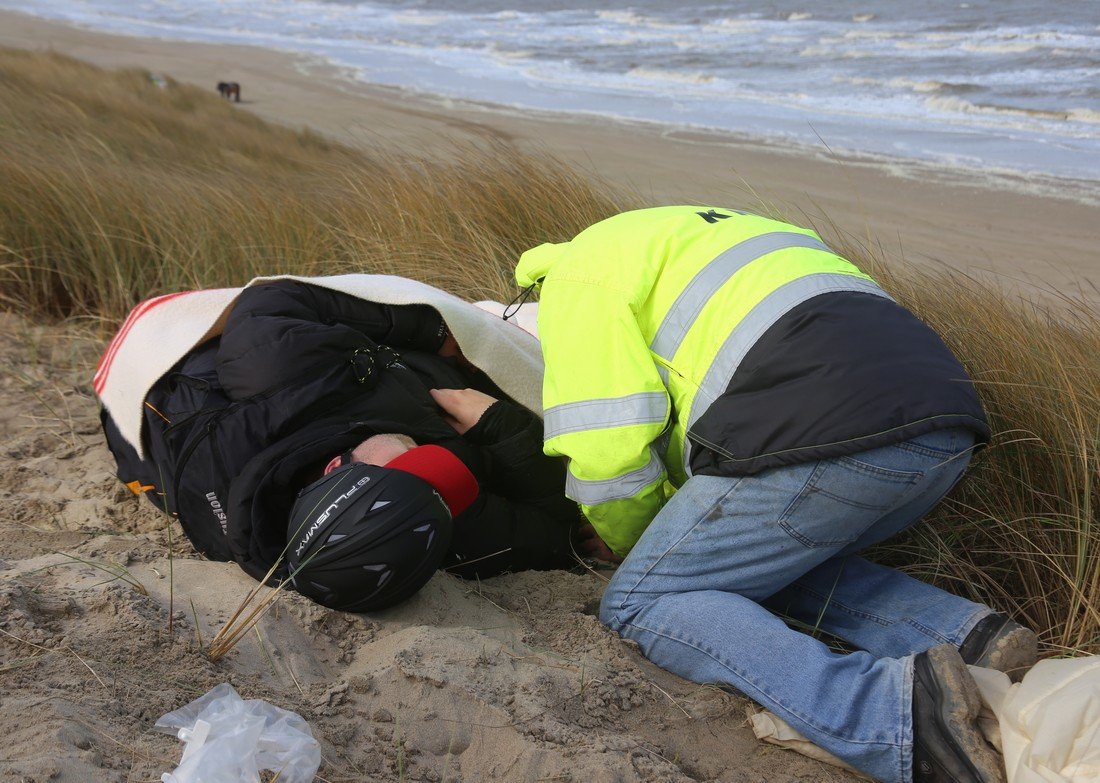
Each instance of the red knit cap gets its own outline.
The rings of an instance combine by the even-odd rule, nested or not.
[[[387,463],[385,467],[403,471],[423,479],[439,493],[451,511],[452,517],[456,517],[472,504],[478,495],[479,489],[476,478],[463,462],[447,449],[434,445],[423,445],[409,450]]]

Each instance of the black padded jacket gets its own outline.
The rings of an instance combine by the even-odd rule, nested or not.
[[[430,388],[477,388],[498,398],[504,396],[483,373],[469,371],[455,360],[436,354],[448,332],[437,310],[421,305],[388,306],[296,281],[281,281],[245,288],[231,312],[221,336],[195,349],[153,387],[146,399],[144,462],[121,438],[105,411],[104,427],[122,479],[155,487],[148,496],[178,518],[196,549],[215,560],[235,560],[255,578],[263,578],[285,548],[287,516],[298,491],[320,475],[325,462],[374,434],[393,432],[447,448],[466,464],[478,480],[480,491],[474,503],[455,519],[455,533],[443,569],[461,576],[484,578],[511,570],[570,567],[569,535],[580,519],[576,505],[564,497],[564,464],[542,454],[542,425],[536,416],[505,399],[493,405],[475,426],[461,437],[446,423],[428,392]]]

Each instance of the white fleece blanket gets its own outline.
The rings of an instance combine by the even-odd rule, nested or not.
[[[124,438],[144,457],[141,439],[144,398],[154,383],[193,348],[220,333],[243,287],[182,292],[152,298],[136,306],[105,351],[94,377],[94,389]],[[491,378],[513,400],[541,415],[542,358],[537,338],[511,320],[502,320],[503,305],[486,301],[475,305],[425,283],[389,275],[350,274],[324,277],[279,276],[255,278],[248,286],[280,279],[292,279],[350,294],[369,301],[391,305],[426,304],[438,309],[467,359]],[[533,321],[529,308],[523,315],[523,322]]]

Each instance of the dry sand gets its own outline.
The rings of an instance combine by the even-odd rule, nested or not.
[[[745,723],[746,700],[665,674],[600,626],[594,615],[603,583],[597,574],[520,574],[471,585],[440,574],[410,603],[369,618],[325,610],[291,593],[222,663],[210,663],[198,642],[209,639],[253,584],[233,565],[200,561],[174,529],[171,547],[163,518],[119,485],[101,437],[89,379],[103,341],[69,327],[44,327],[0,314],[0,593],[0,781],[151,781],[175,765],[181,748],[175,739],[150,731],[156,719],[228,680],[247,698],[262,698],[303,715],[323,745],[322,780],[531,781],[845,781],[848,774],[756,741]],[[952,177],[796,154],[717,136],[670,134],[654,127],[501,111],[430,100],[348,82],[329,66],[259,49],[172,43],[101,35],[0,12],[0,45],[55,49],[105,66],[135,66],[210,88],[223,78],[243,84],[244,108],[281,123],[309,126],[357,144],[399,143],[417,152],[453,152],[452,143],[494,136],[571,161],[605,179],[634,188],[649,203],[687,201],[749,206],[758,197],[839,227],[916,261],[936,259],[961,268],[991,268],[1014,279],[1035,272],[1045,284],[1065,289],[1084,276],[1096,280],[1097,208],[1070,200],[948,183]],[[123,565],[149,594],[78,561],[72,558]]]
[[[0,318],[0,546],[0,781],[154,781],[179,762],[181,743],[151,729],[156,720],[227,680],[246,698],[260,698],[303,715],[321,744],[324,759],[318,781],[504,781],[785,783],[789,781],[852,781],[853,775],[757,741],[745,723],[746,699],[684,681],[655,667],[598,623],[595,613],[603,583],[599,574],[524,573],[471,584],[440,573],[407,604],[369,617],[331,611],[291,593],[221,663],[211,663],[201,650],[254,584],[236,565],[199,560],[174,525],[171,563],[165,520],[147,501],[135,498],[116,481],[87,379],[102,346],[99,340],[72,328],[35,326],[9,314]],[[75,559],[121,565],[147,592]]]

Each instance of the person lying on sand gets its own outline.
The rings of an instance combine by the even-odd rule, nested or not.
[[[439,568],[466,578],[483,578],[513,570],[571,567],[570,536],[580,518],[576,506],[564,496],[564,465],[541,454],[541,424],[536,416],[507,399],[490,378],[467,362],[437,309],[423,304],[387,305],[297,280],[279,280],[245,288],[232,306],[221,334],[194,347],[154,384],[144,399],[143,456],[122,436],[106,406],[101,419],[122,480],[177,517],[196,550],[216,560],[235,560],[256,579],[292,579],[295,587],[324,605],[356,611],[378,609],[409,597]],[[373,537],[347,536],[347,528],[374,530]]]
[[[545,365],[544,398],[545,452],[568,457],[567,491],[595,528],[586,550],[622,562],[601,599],[600,619],[658,664],[694,682],[728,685],[771,709],[810,740],[877,780],[991,782],[1004,780],[1003,763],[976,728],[978,693],[966,663],[997,668],[1019,677],[1036,659],[1036,635],[993,610],[856,556],[856,552],[898,534],[921,519],[961,478],[975,449],[987,443],[991,429],[965,369],[935,333],[809,230],[729,209],[678,205],[623,213],[591,226],[567,243],[541,245],[522,254],[515,273],[519,286],[540,290],[539,326]],[[839,655],[815,637],[791,628],[776,615],[845,640],[857,650]]]

